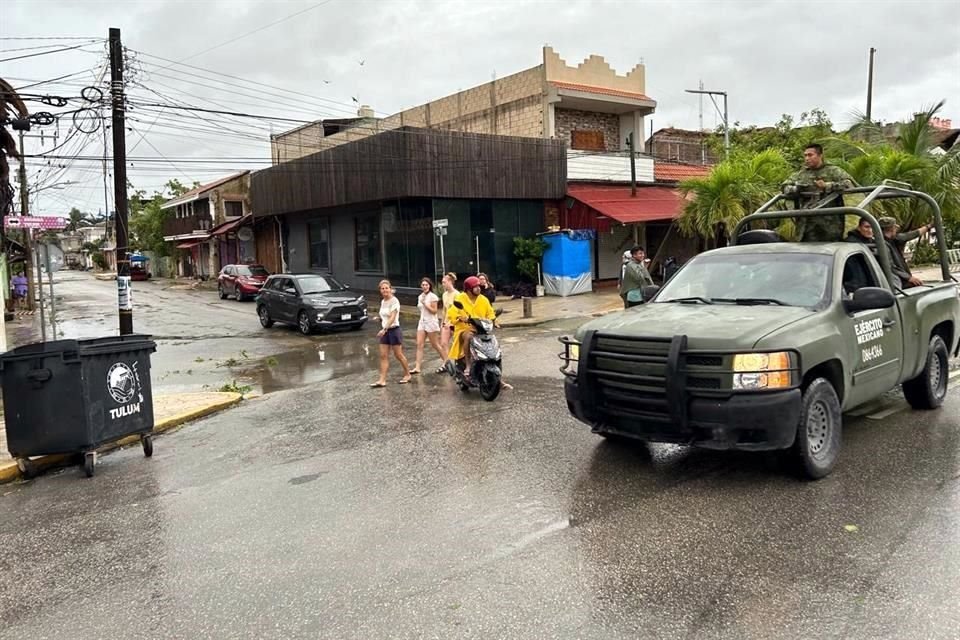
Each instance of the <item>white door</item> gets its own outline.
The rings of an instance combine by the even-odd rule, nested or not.
[[[597,239],[597,268],[596,279],[619,279],[622,267],[622,254],[633,246],[633,227],[628,225],[614,225],[609,232],[598,232]]]

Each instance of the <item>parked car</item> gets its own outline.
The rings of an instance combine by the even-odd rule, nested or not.
[[[261,265],[225,265],[218,276],[218,291],[220,299],[225,299],[232,294],[239,302],[247,298],[256,296],[269,276],[269,272]]]
[[[316,329],[333,329],[346,327],[352,330],[358,330],[368,320],[367,305],[363,296],[351,291],[332,277],[313,274],[274,274],[267,279],[257,298],[257,311],[262,327],[269,328],[276,322],[295,325],[303,335],[308,335]]]

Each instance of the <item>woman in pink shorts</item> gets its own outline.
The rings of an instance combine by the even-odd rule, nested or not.
[[[415,366],[409,373],[414,374],[420,373],[423,358],[425,343],[429,340],[431,346],[441,358],[441,365],[444,358],[444,352],[440,344],[440,323],[438,312],[439,298],[433,291],[433,284],[429,277],[423,277],[420,283],[421,293],[418,299],[418,308],[420,312],[417,334],[417,344]],[[443,372],[442,365],[438,371]]]

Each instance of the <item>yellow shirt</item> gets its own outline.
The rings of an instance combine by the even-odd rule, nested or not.
[[[451,304],[446,315],[448,323],[462,329],[469,326],[466,321],[461,320],[461,316],[466,315],[470,317],[483,318],[493,320],[497,317],[488,299],[482,295],[477,296],[476,301],[471,302],[467,293],[463,292],[457,295],[455,299],[463,305],[463,310],[461,310]]]

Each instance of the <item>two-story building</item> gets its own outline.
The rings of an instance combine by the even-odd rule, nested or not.
[[[194,188],[164,204],[161,209],[169,212],[163,226],[165,241],[175,244],[176,250],[177,275],[205,279],[216,276],[225,264],[252,262],[256,260],[256,245],[252,229],[243,233],[240,228],[250,228],[252,220],[250,205],[250,171],[243,171]]]
[[[658,186],[654,159],[645,153],[645,122],[657,105],[646,93],[645,67],[639,63],[625,75],[617,74],[601,56],[592,55],[575,67],[567,64],[553,49],[544,46],[540,65],[380,119],[364,106],[355,119],[316,122],[270,137],[274,167],[254,175],[255,216],[276,216],[284,233],[283,254],[289,269],[326,271],[352,282],[376,282],[366,273],[388,275],[414,287],[419,277],[440,275],[439,244],[426,237],[411,243],[403,226],[395,227],[397,216],[448,222],[447,242],[458,242],[443,262],[450,268],[450,255],[461,259],[458,272],[486,271],[499,282],[512,279],[511,234],[529,235],[571,222],[598,231],[594,246],[594,278],[616,278],[624,247],[644,239],[646,224],[670,225],[683,208],[673,180]],[[425,174],[447,167],[460,167],[459,179],[485,187],[467,193],[455,186],[432,182],[429,188],[414,181],[408,195],[427,199],[406,215],[404,202],[375,196],[385,190],[371,188],[345,195],[346,184],[309,176],[311,163],[326,168],[339,149],[364,142],[360,152],[343,152],[353,164],[343,170],[362,173],[367,184],[390,183],[397,164],[409,160],[407,155],[392,157],[375,155],[394,144],[411,145],[413,140],[431,140],[431,146],[421,147]],[[512,176],[503,176],[497,168],[538,147],[552,159],[556,149],[524,141],[547,140],[561,143],[566,184],[558,195],[554,183],[514,189],[511,196],[497,196],[498,190],[484,183],[484,170],[517,188]],[[333,244],[354,255],[347,261],[306,258],[309,246],[324,247],[330,233],[310,223],[313,218],[328,220],[331,230],[357,212],[329,207],[361,205],[366,213],[375,212],[343,244]],[[286,202],[276,197],[280,178],[288,191],[313,196]],[[397,140],[379,145],[366,142],[387,132],[404,132]],[[602,207],[602,199],[609,197],[627,198],[616,207]],[[499,157],[463,155],[471,144],[470,154],[483,148]],[[417,269],[393,269],[395,260],[417,265]],[[557,176],[557,168],[545,167],[540,178]],[[631,175],[635,175],[639,197],[631,196]],[[496,201],[500,198],[528,200],[524,205]],[[280,168],[301,161],[299,173]],[[431,130],[462,135],[428,137]],[[599,185],[605,190],[598,200],[590,190]],[[479,140],[493,136],[501,138],[499,142]],[[478,172],[469,178],[461,175],[469,170]],[[565,215],[576,206],[580,214]],[[631,167],[631,137],[635,153]],[[471,202],[473,194],[484,203]],[[273,195],[261,198],[260,190]]]

